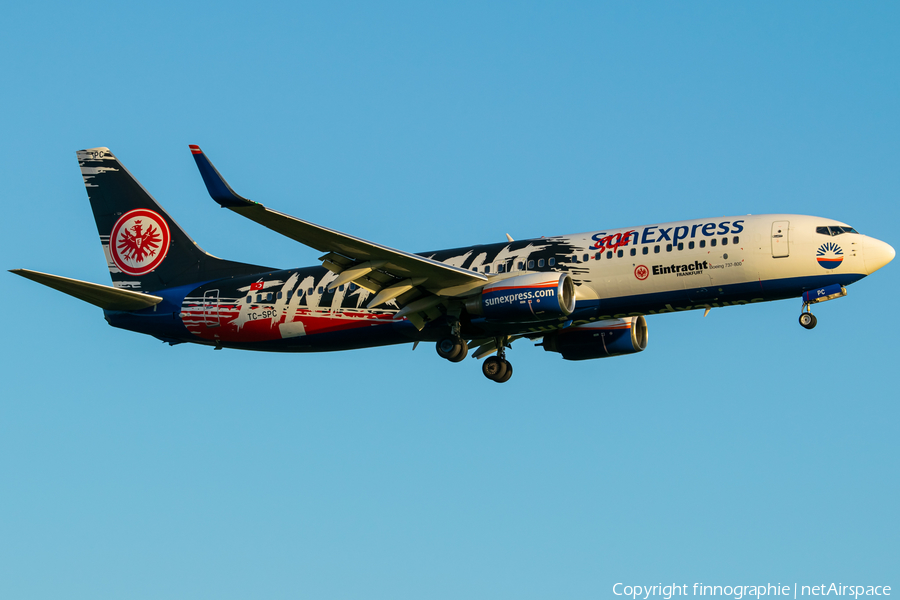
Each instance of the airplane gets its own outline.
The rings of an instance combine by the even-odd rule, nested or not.
[[[150,335],[172,345],[188,342],[221,348],[281,352],[335,351],[407,343],[434,342],[440,357],[459,363],[472,351],[489,381],[507,382],[514,371],[505,354],[515,340],[526,339],[567,360],[595,359],[642,352],[649,342],[646,316],[691,310],[704,310],[801,297],[800,325],[810,330],[817,325],[811,305],[847,295],[846,287],[888,264],[896,256],[893,247],[830,218],[788,214],[729,216],[529,239],[472,246],[414,254],[378,244],[281,213],[236,194],[197,145],[189,146],[210,196],[221,206],[322,253],[317,266],[281,269],[220,259],[202,250],[105,146],[76,152],[113,285],[102,285],[24,269],[10,271],[99,307],[110,326]]]

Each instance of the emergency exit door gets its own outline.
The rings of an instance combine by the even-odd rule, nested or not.
[[[789,221],[777,221],[772,224],[771,242],[772,252],[772,256],[776,258],[785,257],[789,257]]]

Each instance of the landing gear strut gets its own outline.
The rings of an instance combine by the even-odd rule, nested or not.
[[[816,318],[809,310],[809,306],[807,303],[804,307],[804,312],[802,312],[799,318],[799,322],[801,326],[807,329],[812,329],[816,326],[817,322]]]
[[[450,325],[450,335],[439,340],[436,344],[436,351],[441,357],[453,362],[460,362],[465,359],[468,351],[468,346],[466,340],[461,337],[460,332],[461,327],[458,318],[447,318]]]
[[[503,383],[509,380],[513,373],[513,368],[510,362],[505,359],[505,347],[502,340],[498,339],[497,344],[498,351],[496,356],[487,357],[482,366],[483,373],[489,379],[498,383]]]

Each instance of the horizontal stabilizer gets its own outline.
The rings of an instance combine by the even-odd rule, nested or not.
[[[125,311],[136,311],[156,305],[164,299],[160,297],[112,287],[24,269],[14,269],[10,272],[57,290],[106,310]]]

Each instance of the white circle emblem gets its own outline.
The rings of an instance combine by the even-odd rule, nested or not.
[[[117,267],[124,273],[135,276],[147,274],[157,268],[166,256],[170,241],[170,233],[165,220],[156,212],[146,209],[134,209],[122,215],[115,224],[110,235],[110,254]]]

